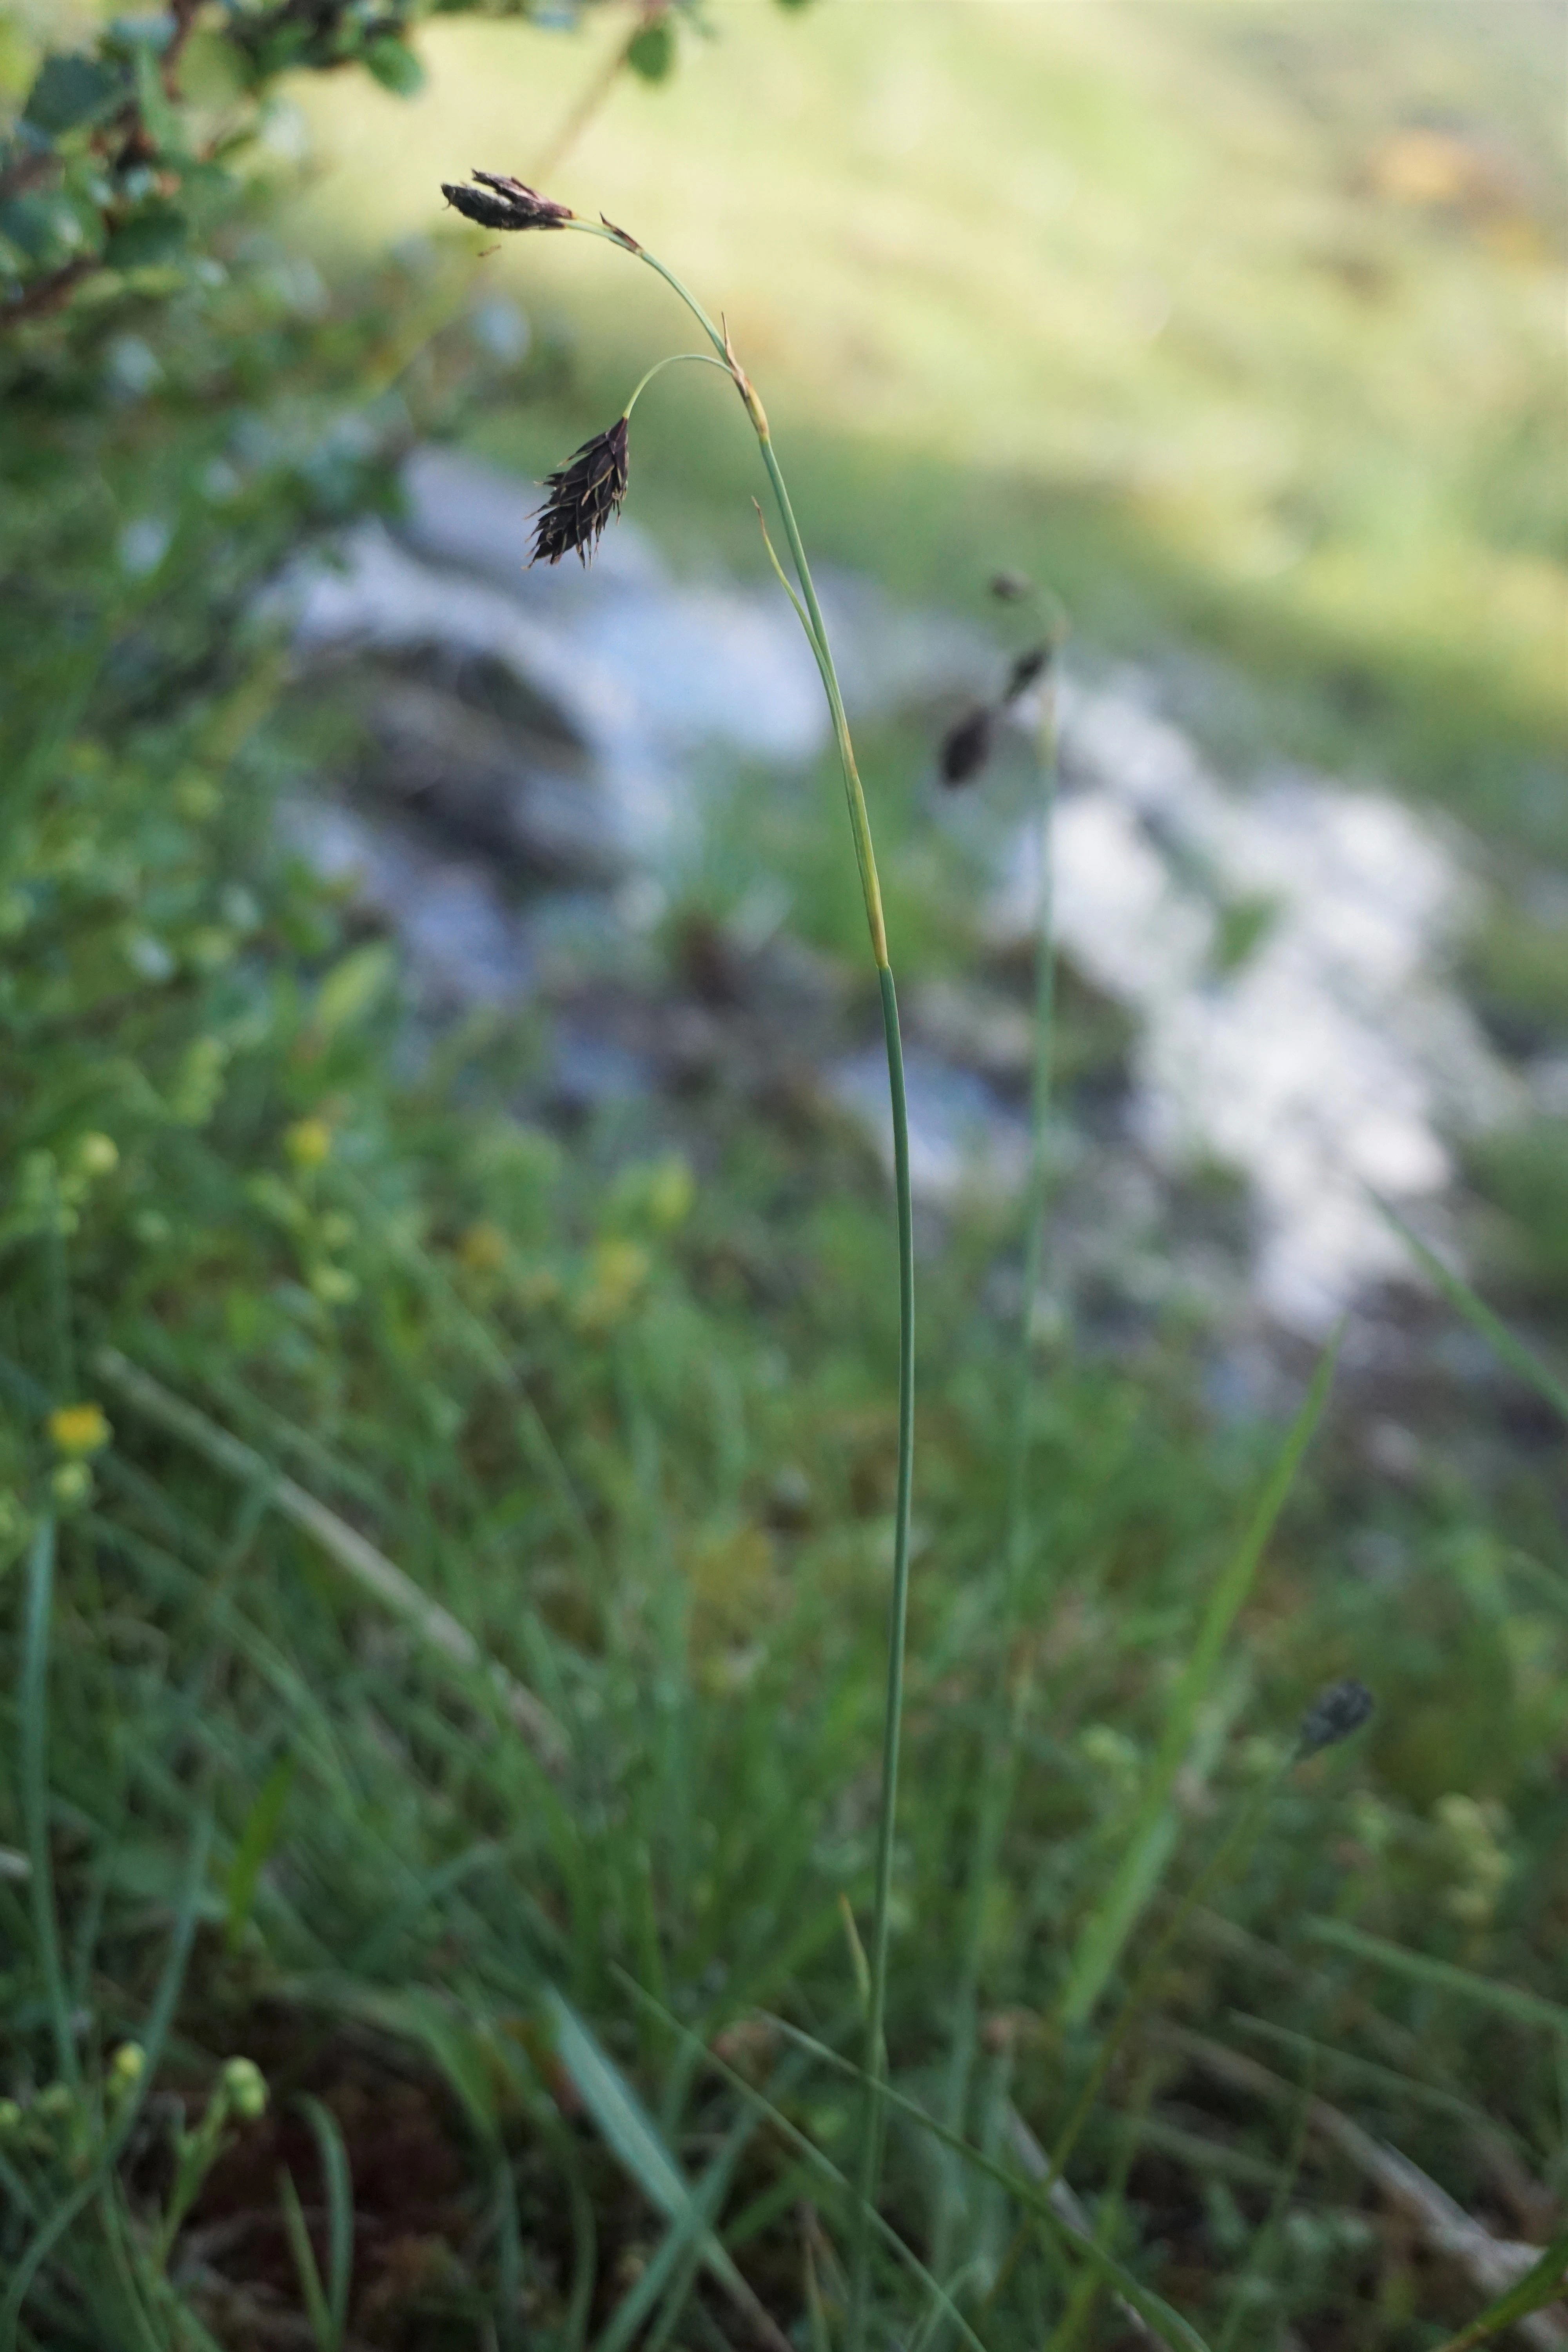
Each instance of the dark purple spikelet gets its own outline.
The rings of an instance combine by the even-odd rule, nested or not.
[[[563,467],[546,478],[547,501],[536,518],[534,543],[529,560],[531,565],[542,561],[553,564],[574,551],[585,565],[604,530],[622,505],[628,483],[628,420],[624,415],[609,428],[581,446]]]
[[[1296,1754],[1301,1759],[1349,1738],[1369,1719],[1375,1706],[1372,1693],[1358,1679],[1347,1678],[1327,1687],[1318,1696],[1301,1721]]]
[[[574,217],[570,209],[542,196],[516,178],[475,170],[470,174],[477,185],[442,184],[442,193],[451,205],[479,226],[496,230],[515,231],[536,228],[557,229]]]
[[[963,786],[980,773],[988,761],[993,746],[995,714],[989,707],[977,706],[956,720],[942,739],[939,754],[939,771],[943,783],[952,790]]]
[[[1017,656],[1012,665],[1004,696],[1005,702],[1010,704],[1023,696],[1039,678],[1049,671],[1053,658],[1053,648],[1048,643],[1029,649]]]

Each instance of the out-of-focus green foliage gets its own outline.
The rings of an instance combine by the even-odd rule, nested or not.
[[[165,295],[200,268],[215,218],[232,205],[275,85],[287,74],[358,67],[396,97],[414,96],[426,79],[413,37],[422,18],[462,14],[533,19],[557,31],[604,0],[170,0],[167,8],[82,28],[79,45],[45,47],[33,35],[33,16],[12,10],[0,24],[0,110],[7,89],[24,93],[0,140],[0,331],[58,310],[92,284],[100,300],[140,290]],[[686,0],[647,0],[626,44],[624,59],[644,79],[662,80],[676,63],[675,18],[692,13]]]

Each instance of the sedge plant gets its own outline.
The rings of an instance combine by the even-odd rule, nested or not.
[[[877,2199],[887,2097],[885,2041],[890,1907],[904,1682],[913,1457],[914,1315],[913,1247],[907,1102],[898,1006],[869,818],[829,638],[763,405],[730,339],[673,271],[625,230],[605,220],[587,221],[510,176],[474,171],[469,184],[442,184],[447,201],[465,217],[491,231],[580,232],[616,247],[657,273],[682,302],[710,347],[706,352],[670,354],[645,373],[613,425],[583,445],[545,483],[549,495],[536,520],[531,561],[555,563],[574,552],[585,563],[626,495],[630,416],[642,390],[662,368],[686,361],[718,367],[730,377],[754,432],[795,575],[792,584],[758,509],[767,556],[800,621],[822,678],[837,751],[881,1006],[893,1131],[900,1306],[898,1452],[893,1571],[889,1602],[880,1783],[865,2028],[865,2098],[855,2220],[849,2343],[855,2352],[865,2338],[869,2285],[870,2217]]]

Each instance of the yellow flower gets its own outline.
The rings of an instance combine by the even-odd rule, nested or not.
[[[94,1402],[58,1408],[47,1417],[47,1433],[58,1450],[68,1456],[83,1457],[96,1453],[110,1441],[111,1427],[100,1406]]]
[[[108,1175],[118,1167],[120,1154],[114,1140],[107,1135],[96,1130],[82,1135],[78,1141],[76,1154],[79,1166],[84,1173],[93,1176]]]
[[[296,1122],[286,1130],[283,1139],[285,1152],[297,1167],[309,1170],[319,1167],[330,1157],[332,1147],[331,1132],[325,1121],[315,1118],[308,1118]]]

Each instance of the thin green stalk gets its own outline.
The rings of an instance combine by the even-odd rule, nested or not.
[[[894,1142],[900,1295],[899,1448],[893,1577],[889,1605],[888,1669],[867,2024],[866,2100],[856,2221],[848,2347],[858,2352],[864,2342],[869,2288],[870,2230],[879,2171],[886,2090],[884,2049],[889,1922],[906,1645],[913,1443],[913,1249],[906,1088],[897,1003],[869,819],[830,644],[803,541],[763,405],[729,339],[678,277],[622,230],[573,218],[561,224],[621,247],[663,278],[701,328],[737,388],[754,430],[799,583],[800,597],[791,596],[820,669],[840,762],[851,831],[881,998]]]
[[[1279,1766],[1244,1801],[1205,1866],[1189,1884],[1152,1947],[1098,2052],[1093,2066],[1051,2154],[1049,2181],[1060,2179],[1117,2056],[1155,1987],[1163,1969],[1194,1910],[1228,1869],[1233,1857],[1251,1842],[1296,1759],[1293,1755]]]
[[[52,2026],[58,2079],[74,2087],[81,2080],[68,1988],[62,1962],[56,1910],[48,1822],[47,1739],[47,1680],[55,1553],[55,1524],[47,1517],[39,1522],[29,1561],[19,1712],[22,1743],[20,1783],[29,1869],[29,1888],[38,1962]]]
[[[1042,899],[1037,950],[1034,1070],[1032,1078],[1030,1167],[1026,1195],[1024,1272],[1005,1493],[1003,1604],[996,1644],[1005,1662],[1010,1661],[1018,1622],[1029,1531],[1027,1475],[1033,1361],[1032,1317],[1043,1267],[1049,1177],[1048,1129],[1054,1040],[1054,907],[1052,843],[1058,770],[1054,689],[1047,684],[1041,742],[1040,848]],[[1011,1680],[1008,1710],[986,1735],[983,1752],[977,1827],[967,1887],[955,2023],[944,2092],[943,2118],[950,2130],[962,2133],[977,2043],[981,1957],[986,1894],[996,1870],[1016,1780],[1020,1741],[1032,1692],[1032,1677],[1023,1665]],[[938,2251],[946,2255],[954,2216],[952,2197],[944,2197],[938,2222]]]
[[[887,1679],[866,2040],[867,2099],[862,2133],[852,2285],[849,2343],[853,2352],[862,2341],[868,2288],[869,2235],[863,2217],[874,2206],[880,2170],[886,2090],[885,2024],[890,1909],[903,1699],[909,1580],[909,1538],[913,1444],[913,1276],[912,1219],[904,1073],[892,971],[884,965],[879,975],[893,1108],[900,1297],[900,1417],[893,1582],[889,1601]]]
[[[689,363],[708,365],[728,375],[730,371],[726,363],[710,354],[700,352],[681,352],[668,355],[657,362],[647,370],[628,398],[622,412],[625,418],[629,419],[638,398],[650,383],[667,369],[678,364]]]

